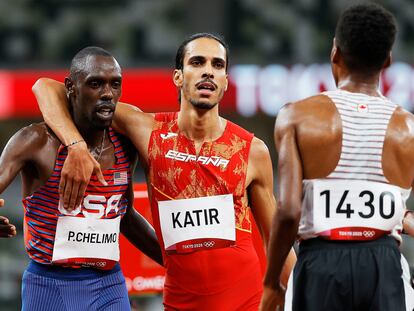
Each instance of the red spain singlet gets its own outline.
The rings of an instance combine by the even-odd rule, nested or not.
[[[77,218],[88,218],[99,221],[110,221],[124,216],[127,206],[127,199],[125,195],[131,175],[130,161],[121,141],[111,128],[108,134],[114,146],[115,163],[112,168],[102,171],[108,186],[102,186],[93,174],[87,188],[81,206],[68,216],[59,204],[59,185],[62,167],[67,155],[67,149],[61,145],[57,152],[55,166],[52,174],[44,185],[23,200],[24,212],[24,231],[26,250],[31,259],[41,264],[51,264],[56,247],[55,243],[57,227],[60,218],[66,218],[70,220]],[[96,247],[107,244],[115,244],[114,248],[118,247],[119,233],[118,224],[114,225],[114,229],[110,232],[98,232],[95,227],[91,231],[78,229],[75,223],[70,225],[66,238],[66,242],[74,244],[65,247],[74,248],[78,244],[86,244],[86,247]],[[56,262],[66,267],[78,268],[82,266],[88,266],[106,270],[111,268],[117,262],[111,261],[93,261],[83,258],[71,258]],[[88,227],[94,226],[89,222]]]
[[[164,295],[164,303],[166,310],[257,310],[262,290],[261,273],[259,260],[253,245],[251,235],[251,216],[247,200],[245,184],[249,153],[253,135],[228,120],[224,132],[221,137],[214,141],[204,143],[197,156],[194,144],[179,131],[177,123],[177,113],[156,114],[156,123],[149,142],[149,176],[151,204],[155,229],[163,251],[166,276]],[[230,214],[224,214],[221,209],[225,207]],[[186,242],[185,235],[189,237]]]

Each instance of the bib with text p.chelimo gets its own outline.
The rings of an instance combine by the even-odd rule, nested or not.
[[[235,218],[233,194],[222,195],[165,201],[158,201],[161,229],[165,250],[169,253],[183,253],[227,247],[234,245],[236,236],[235,229]]]
[[[55,238],[52,261],[54,264],[69,265],[79,265],[92,267],[105,270],[112,269],[115,264],[119,261],[119,230],[121,217],[117,217],[113,219],[97,219],[90,217],[81,217],[61,216],[58,220]]]

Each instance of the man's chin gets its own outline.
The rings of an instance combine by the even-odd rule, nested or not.
[[[207,101],[200,101],[190,100],[191,104],[196,108],[205,110],[209,110],[213,108],[217,105],[217,101],[216,103],[212,103]]]
[[[103,130],[109,128],[111,125],[112,120],[104,120],[106,121],[100,120],[94,120],[92,123],[94,129],[99,130]]]

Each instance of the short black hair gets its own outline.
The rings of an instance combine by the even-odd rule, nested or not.
[[[111,53],[110,53],[106,50],[100,47],[94,46],[90,46],[85,48],[84,48],[77,53],[73,58],[71,62],[70,71],[70,77],[72,80],[76,80],[78,78],[79,74],[83,72],[85,69],[86,64],[85,61],[88,56],[100,56],[113,57]]]
[[[335,35],[336,43],[342,54],[346,65],[349,69],[368,73],[380,70],[384,64],[392,48],[396,36],[397,28],[395,19],[393,14],[380,5],[373,3],[365,3],[351,6],[342,13],[337,24]]]
[[[192,35],[191,35],[184,40],[180,45],[177,51],[175,61],[175,69],[177,69],[182,70],[184,65],[183,60],[184,62],[184,57],[186,49],[186,46],[191,42],[197,39],[202,38],[207,38],[215,40],[221,44],[225,49],[226,53],[226,73],[228,68],[229,50],[228,45],[225,43],[224,38],[219,35],[217,35],[209,33],[197,33]]]

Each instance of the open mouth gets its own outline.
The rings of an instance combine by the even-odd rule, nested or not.
[[[110,119],[113,117],[114,111],[114,107],[105,105],[98,107],[96,110],[97,115],[102,119]]]
[[[210,95],[216,90],[216,86],[213,82],[205,81],[204,81],[197,84],[196,85],[197,90],[199,91],[201,95],[209,96]]]

